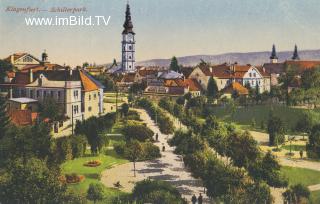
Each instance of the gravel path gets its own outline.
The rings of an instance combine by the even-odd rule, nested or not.
[[[179,191],[185,199],[186,198],[190,203],[193,193],[197,196],[202,192],[204,199],[204,203],[209,203],[209,200],[203,192],[204,189],[202,185],[200,180],[193,178],[190,173],[184,168],[184,164],[182,160],[182,157],[173,153],[174,148],[169,146],[167,143],[167,141],[172,135],[161,134],[158,127],[154,123],[146,112],[146,110],[136,109],[139,113],[141,118],[147,125],[150,129],[159,134],[159,142],[155,143],[161,150],[164,144],[166,151],[161,153],[162,157],[158,159],[150,161],[136,163],[136,177],[133,176],[133,163],[128,163],[121,165],[115,167],[104,171],[101,178],[102,183],[108,187],[114,187],[113,184],[119,181],[123,187],[121,190],[128,192],[131,192],[134,186],[134,183],[147,178],[167,181],[174,185]]]

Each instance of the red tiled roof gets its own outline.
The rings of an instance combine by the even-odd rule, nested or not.
[[[299,61],[295,61],[289,60],[291,61],[287,61],[286,60],[285,65],[297,66],[299,70],[299,72],[302,72],[307,69],[311,69],[313,68],[320,67],[320,61],[303,61],[297,60]]]
[[[164,86],[169,87],[186,87],[188,86],[184,83],[183,79],[168,79],[164,81]]]
[[[266,69],[264,67],[260,66],[256,66],[256,67],[260,73],[263,77],[270,77],[270,73],[268,73]]]
[[[62,66],[57,64],[52,64],[38,65],[34,65],[30,64],[32,65],[27,65],[22,68],[21,71],[24,72],[29,72],[31,70],[34,72],[46,70],[61,70],[66,69]]]
[[[244,74],[250,69],[251,65],[239,65],[237,64],[229,65],[225,63],[224,64],[218,65],[212,67],[213,76],[219,78],[243,78]]]
[[[125,75],[124,75],[122,79],[121,78],[121,82],[127,83],[131,83],[135,82],[135,80],[136,74],[134,73],[129,73]]]
[[[14,60],[16,60],[23,56],[27,54],[28,53],[15,53],[13,54]],[[10,62],[11,62],[11,56],[13,55],[8,56],[8,57],[3,60]]]
[[[158,70],[152,69],[154,70],[148,70],[144,69],[142,70],[138,70],[139,75],[143,77],[145,77],[145,76],[154,74],[158,73]]]
[[[84,91],[87,92],[92,91],[100,89],[99,88],[92,80],[83,73],[81,72],[83,71],[79,71],[81,81],[83,88]]]
[[[231,94],[235,91],[236,91],[241,95],[248,95],[248,91],[247,88],[246,88],[239,83],[237,82],[233,82],[229,85],[224,89],[223,88],[223,93],[227,93]]]
[[[189,90],[192,91],[201,91],[202,89],[201,85],[199,84],[197,80],[193,79],[186,79],[185,78],[184,83],[189,86]]]

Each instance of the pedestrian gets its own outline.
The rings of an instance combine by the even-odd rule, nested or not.
[[[196,196],[194,195],[193,195],[191,200],[192,202],[192,204],[196,204],[197,200]]]
[[[302,160],[303,156],[303,150],[300,150],[299,154],[300,152],[300,157]]]
[[[198,198],[198,204],[202,204],[202,202],[203,198],[201,192]]]
[[[163,145],[162,150],[164,153],[165,150],[165,146]]]
[[[158,141],[158,133],[156,133],[156,141]]]

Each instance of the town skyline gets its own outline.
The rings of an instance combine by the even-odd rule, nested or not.
[[[319,48],[320,42],[316,35],[320,30],[316,23],[311,23],[317,19],[316,7],[320,4],[315,1],[302,2],[294,1],[285,1],[277,2],[272,0],[254,5],[251,1],[239,2],[212,2],[205,0],[198,2],[183,2],[179,0],[169,3],[150,2],[143,0],[129,1],[131,7],[134,30],[137,34],[136,39],[137,43],[136,52],[137,61],[153,59],[167,59],[173,56],[212,55],[236,52],[242,53],[260,51],[271,51],[272,44],[276,45],[278,51],[292,51],[294,44],[298,44],[299,50],[310,50]],[[1,10],[0,17],[0,26],[1,40],[4,44],[0,54],[3,58],[15,52],[27,52],[39,57],[44,49],[48,51],[50,61],[73,66],[80,65],[85,61],[98,64],[111,63],[114,57],[120,62],[121,44],[121,33],[123,26],[126,1],[109,1],[98,5],[93,2],[77,1],[60,1],[59,5],[41,0],[33,0],[28,2],[8,1],[1,1],[2,7],[13,6],[21,7],[38,5],[40,7],[46,5],[46,7],[57,6],[75,7],[84,6],[88,9],[88,15],[111,15],[110,25],[91,28],[83,27],[72,28],[68,27],[57,28],[47,27],[28,27],[23,24],[23,14],[11,14]],[[145,16],[152,16],[152,18],[145,18]]]

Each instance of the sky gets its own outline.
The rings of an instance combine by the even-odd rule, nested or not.
[[[159,58],[170,58],[174,56],[183,56],[203,54],[209,55],[236,52],[266,51],[271,50],[272,44],[276,44],[277,51],[292,50],[296,43],[300,49],[320,49],[320,0],[314,0],[185,0],[129,0],[136,39],[136,61]],[[50,61],[54,63],[65,64],[73,66],[86,62],[99,64],[112,62],[113,58],[120,59],[121,53],[121,34],[125,17],[126,0],[0,0],[0,40],[1,44],[0,59],[16,52],[27,52],[39,58],[44,49],[47,51]],[[24,17],[62,17],[71,15],[78,16],[91,16],[102,15],[110,18],[108,26],[27,26]],[[6,11],[8,6],[13,7],[37,7],[45,10],[54,7],[85,7],[88,12],[80,13],[52,13],[48,12],[30,13],[15,13]]]

